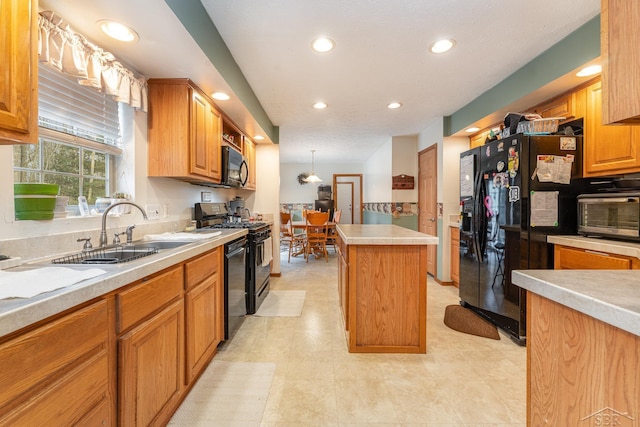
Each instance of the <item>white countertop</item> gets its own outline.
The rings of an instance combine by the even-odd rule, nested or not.
[[[640,258],[640,243],[628,242],[623,241],[609,240],[602,238],[578,236],[555,236],[551,235],[547,237],[548,243],[556,244],[588,250],[599,251],[614,254]]]
[[[222,234],[205,240],[200,240],[172,249],[161,250],[159,253],[126,263],[105,265],[74,265],[39,263],[35,264],[25,264],[6,271],[16,271],[57,266],[70,267],[78,269],[99,268],[107,271],[107,273],[63,288],[37,295],[31,298],[16,298],[0,300],[0,337],[93,299],[109,293],[138,280],[201,254],[243,236],[247,234],[247,229],[222,229]]]
[[[336,228],[340,236],[346,244],[353,245],[437,245],[439,240],[437,236],[433,236],[406,228],[395,225],[385,224],[338,224]]]
[[[640,337],[640,271],[634,270],[524,270],[522,271],[513,271],[512,278],[513,283],[527,290],[633,334]]]

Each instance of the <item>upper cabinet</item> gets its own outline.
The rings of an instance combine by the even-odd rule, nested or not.
[[[222,115],[204,93],[188,79],[150,79],[149,84],[148,151],[148,175],[179,178],[185,181],[219,183],[221,178],[221,147]]]
[[[247,137],[244,137],[243,142],[244,145],[243,150],[243,154],[247,162],[248,168],[248,177],[245,189],[256,190],[256,144]]]
[[[603,91],[601,82],[598,81],[575,93],[577,98],[584,97],[584,103],[586,107],[586,113],[584,117],[584,176],[594,176],[611,175],[627,173],[634,173],[640,171],[640,128],[632,126],[610,126],[602,124]]]
[[[0,144],[37,143],[37,38],[37,0],[2,0],[0,5],[0,70],[2,81],[0,88]]]
[[[638,73],[640,66],[640,51],[638,47],[640,43],[640,3],[636,1],[618,0],[601,0],[601,42],[602,76],[602,121],[606,124],[620,123],[635,124],[640,124],[640,80]]]

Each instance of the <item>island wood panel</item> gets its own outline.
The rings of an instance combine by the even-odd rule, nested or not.
[[[426,353],[426,286],[427,246],[348,245],[349,272],[349,282],[348,286],[349,298],[349,352],[385,352]]]
[[[636,426],[640,415],[640,380],[637,369],[640,363],[640,338],[634,335],[528,291],[527,334],[527,425],[531,427],[544,426],[594,426],[599,425]]]
[[[0,425],[49,426],[84,425],[115,425],[115,375],[114,371],[115,349],[112,336],[109,331],[113,321],[112,306],[105,299],[94,303],[4,343],[0,347],[0,362],[4,368],[0,374]]]

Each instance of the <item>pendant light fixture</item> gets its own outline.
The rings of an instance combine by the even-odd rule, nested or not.
[[[312,183],[315,183],[322,182],[322,179],[315,175],[314,168],[314,154],[316,150],[311,150],[312,154],[312,168],[311,173],[304,181]]]

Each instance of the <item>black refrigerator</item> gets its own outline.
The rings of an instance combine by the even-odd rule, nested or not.
[[[462,305],[470,308],[510,334],[515,341],[524,346],[526,339],[526,291],[511,283],[511,271],[521,269],[553,269],[553,246],[547,243],[547,236],[555,234],[576,234],[577,210],[576,196],[585,191],[586,182],[582,178],[582,136],[529,136],[517,134],[461,153],[460,158],[460,256],[459,293]]]

